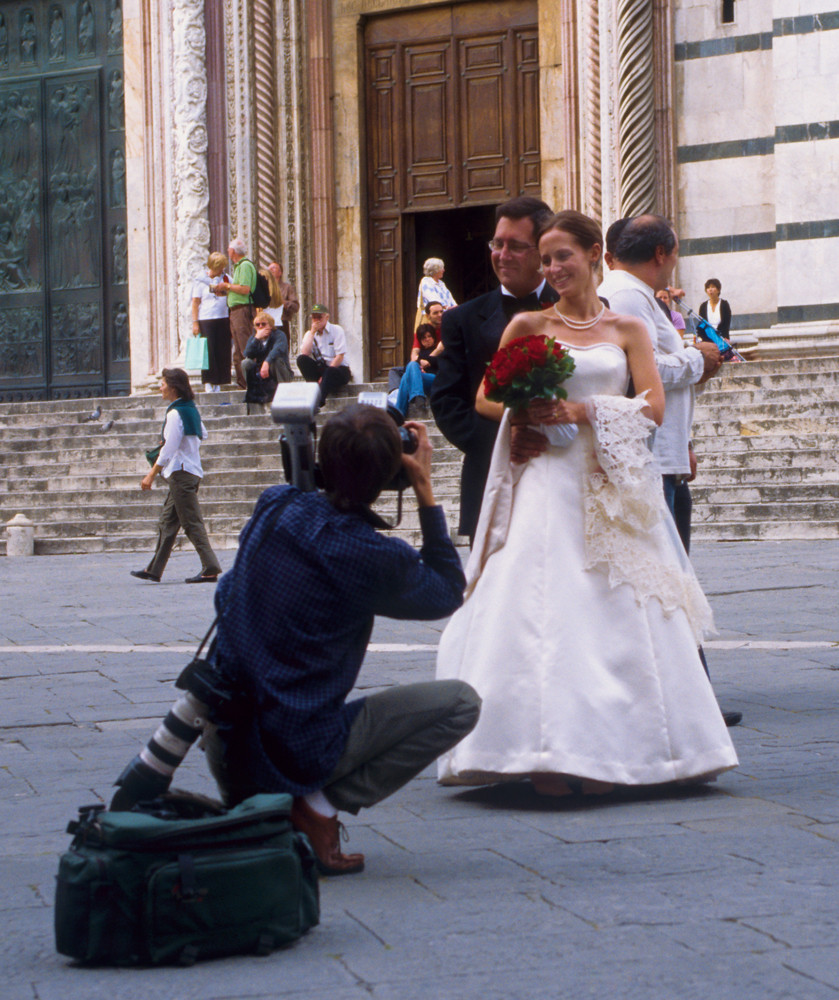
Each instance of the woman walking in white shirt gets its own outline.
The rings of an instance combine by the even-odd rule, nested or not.
[[[162,472],[170,487],[159,521],[157,545],[152,559],[144,570],[131,571],[131,576],[159,583],[181,526],[201,558],[201,573],[186,579],[186,583],[215,582],[222,570],[209,541],[198,501],[198,490],[203,474],[200,458],[200,442],[208,435],[194,402],[194,395],[186,371],[176,368],[163,370],[160,385],[161,395],[168,404],[159,454],[150,470],[139,485],[143,491],[151,490],[155,477]]]

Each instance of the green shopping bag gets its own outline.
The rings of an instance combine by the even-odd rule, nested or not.
[[[205,337],[192,337],[186,340],[185,347],[185,368],[187,371],[194,370],[207,370],[209,366],[208,361],[208,343]]]

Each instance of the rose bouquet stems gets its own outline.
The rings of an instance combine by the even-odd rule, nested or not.
[[[573,359],[567,349],[553,338],[531,335],[513,340],[497,351],[487,366],[483,384],[485,396],[488,400],[501,403],[516,414],[525,410],[534,399],[564,399],[568,395],[562,384],[572,373],[575,367]]]

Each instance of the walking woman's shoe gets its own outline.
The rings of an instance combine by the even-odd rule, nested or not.
[[[204,582],[213,583],[217,582],[219,574],[212,574],[208,575],[198,574],[197,576],[185,579],[185,582],[190,584],[195,583],[202,583]]]
[[[156,583],[160,582],[161,577],[150,573],[145,570],[132,571],[129,572],[134,577],[143,580],[151,581]]]

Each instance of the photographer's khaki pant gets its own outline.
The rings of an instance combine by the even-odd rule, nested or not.
[[[321,790],[334,808],[355,814],[363,807],[370,807],[395,792],[468,734],[476,725],[480,710],[480,698],[468,684],[458,680],[440,680],[395,687],[367,697],[351,728],[344,752]],[[225,802],[235,802],[261,791],[278,791],[255,787],[247,775],[233,775],[225,760],[223,745],[214,729],[207,727],[202,741],[211,771],[217,782]]]
[[[481,701],[476,692],[466,683],[456,680],[440,680],[395,687],[367,697],[351,728],[344,753],[323,788],[326,798],[336,808],[353,814],[391,795],[467,735],[477,723]]]

